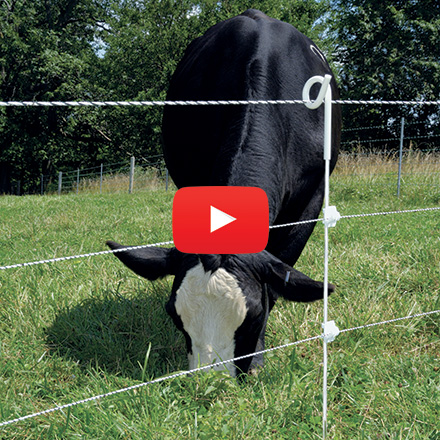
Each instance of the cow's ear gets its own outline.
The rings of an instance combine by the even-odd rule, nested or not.
[[[279,261],[270,261],[266,269],[267,271],[266,275],[268,284],[272,287],[272,291],[276,293],[279,296],[291,301],[302,302],[311,302],[323,298],[323,288],[324,284],[322,282],[313,280],[299,271],[278,260]],[[334,286],[330,283],[327,288],[330,295],[334,290]]]
[[[115,253],[116,257],[137,274],[147,279],[152,280],[169,275],[175,275],[180,263],[181,253],[174,248],[149,247],[145,248],[127,247],[112,241],[107,241],[107,245],[113,250],[126,249]]]

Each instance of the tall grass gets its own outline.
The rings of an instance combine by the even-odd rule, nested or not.
[[[399,152],[373,152],[359,149],[357,152],[349,153],[341,153],[339,156],[337,166],[334,172],[338,175],[364,175],[393,174],[397,176],[399,160]],[[402,156],[402,175],[409,175],[413,174],[422,175],[437,174],[437,179],[439,179],[440,169],[440,154],[435,152],[425,152],[418,150],[406,150]]]
[[[113,255],[0,271],[0,421],[6,420],[156,378],[187,367],[184,340],[163,309],[171,288],[172,276],[152,283],[141,279],[121,265]],[[322,343],[317,341],[267,354],[264,371],[241,384],[221,373],[199,374],[158,384],[0,428],[1,439],[100,439],[216,439],[318,439],[321,434],[322,403]],[[440,316],[431,316],[343,334],[330,344],[329,399],[329,439],[440,439]],[[440,308],[440,213],[430,212],[339,221],[330,232],[330,280],[338,287],[330,299],[329,316],[341,329]],[[113,239],[129,245],[171,240],[171,211],[173,194],[157,188],[128,195],[85,193],[81,195],[0,197],[0,265],[105,250],[104,240]],[[399,199],[383,173],[359,174],[353,178],[342,171],[343,158],[331,181],[331,202],[344,214],[440,206],[440,186],[406,184]],[[300,304],[279,301],[269,317],[266,344],[275,346],[321,333],[322,303]],[[323,279],[323,226],[318,224],[296,267],[315,279]]]
[[[93,172],[85,175],[80,173],[78,178],[76,172],[64,173],[62,179],[62,186],[61,190],[62,194],[74,193],[81,194],[87,193],[94,194],[128,192],[130,183],[130,167],[123,167],[112,172],[108,172],[104,173],[101,181],[100,172]],[[133,191],[140,191],[158,189],[166,188],[166,179],[164,167],[159,168],[152,166],[139,165],[134,167],[133,184]],[[49,195],[54,195],[58,193],[58,178],[52,179],[45,185],[44,194]],[[172,186],[172,182],[169,178],[168,186]]]
[[[129,187],[130,178],[129,171],[122,173],[107,174],[103,177],[102,184],[99,178],[94,177],[81,179],[78,192],[81,193],[98,193],[127,192]],[[165,177],[163,172],[159,169],[150,167],[146,168],[141,167],[135,167],[134,178],[134,186],[133,190],[137,191],[142,190],[150,190],[162,188],[165,188]],[[75,182],[72,187],[72,191],[78,190]]]

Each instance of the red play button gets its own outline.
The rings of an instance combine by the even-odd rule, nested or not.
[[[188,187],[178,190],[174,197],[173,208],[173,237],[176,248],[181,252],[193,253],[233,254],[261,252],[267,245],[269,230],[269,213],[268,200],[265,192],[261,188],[228,186],[226,187]]]

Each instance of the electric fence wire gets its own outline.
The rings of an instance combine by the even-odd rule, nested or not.
[[[312,101],[295,99],[293,100],[202,100],[180,101],[161,101],[157,100],[151,101],[0,101],[0,107],[95,107],[118,106],[120,107],[137,106],[193,106],[200,105],[204,106],[219,105],[279,105],[302,104],[310,104]],[[332,104],[365,105],[409,105],[413,106],[422,105],[440,105],[440,100],[434,101],[419,101],[415,100],[411,101],[399,100],[395,101],[391,100],[331,100]]]
[[[110,254],[121,252],[128,250],[134,250],[153,247],[172,245],[174,241],[166,241],[157,243],[126,247],[120,249],[86,253],[82,254],[34,261],[0,266],[0,271],[5,270],[34,266],[42,264],[54,263],[59,262]],[[423,208],[407,210],[370,213],[345,215],[341,215],[340,219],[360,218],[367,217],[378,216],[409,213],[425,212],[436,211],[440,210],[440,207],[432,207],[430,208]],[[277,225],[270,226],[270,229],[272,229],[295,226],[311,223],[316,223],[324,220],[322,217],[317,219],[313,219]]]

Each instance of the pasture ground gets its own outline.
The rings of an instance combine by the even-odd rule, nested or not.
[[[0,422],[156,378],[188,367],[183,339],[163,309],[173,278],[148,283],[130,272],[112,254],[0,272]],[[321,439],[322,407],[322,342],[315,341],[267,354],[265,369],[242,385],[222,373],[198,374],[161,383],[0,428],[0,439]],[[329,347],[329,439],[440,439],[440,314],[342,334]],[[440,211],[339,221],[330,232],[330,279],[338,288],[329,301],[329,316],[343,329],[440,308]],[[131,194],[0,197],[0,265],[105,250],[105,240],[111,239],[130,245],[171,240],[171,210],[173,193],[158,188]],[[365,173],[355,177],[339,170],[332,179],[331,201],[342,215],[440,206],[439,175],[415,175],[402,183],[402,197],[396,199],[394,179],[391,183],[386,174]],[[275,346],[321,333],[322,301],[307,305],[279,301],[269,318],[266,346]],[[319,223],[296,267],[314,278],[323,279],[323,227]]]

